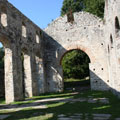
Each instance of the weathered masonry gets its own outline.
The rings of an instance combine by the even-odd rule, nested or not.
[[[42,30],[27,18],[19,11],[12,5],[6,0],[0,0],[0,41],[3,45],[5,50],[5,72],[4,70],[5,78],[5,93],[6,103],[24,99],[24,97],[31,97],[35,95],[39,95],[40,93],[51,92],[59,92],[63,91],[64,87],[63,82],[63,73],[61,63],[61,61],[65,53],[71,50],[75,49],[79,49],[85,52],[89,56],[90,60],[89,68],[90,72],[91,90],[111,90],[115,93],[120,96],[119,91],[120,93],[120,22],[120,0],[105,0],[105,11],[104,20],[85,12],[74,13],[72,20],[72,22],[68,21],[68,16],[60,17],[51,23],[44,31]],[[0,89],[3,88],[0,84]]]

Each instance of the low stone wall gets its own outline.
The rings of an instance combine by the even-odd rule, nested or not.
[[[0,97],[4,97],[5,95],[5,91],[4,78],[4,70],[0,69]]]

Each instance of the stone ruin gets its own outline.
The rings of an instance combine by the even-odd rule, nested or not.
[[[90,76],[91,90],[111,90],[115,94],[120,95],[120,22],[120,0],[105,0],[105,11],[103,20],[91,14],[86,12],[82,12],[74,13],[73,16],[74,18],[72,22],[66,21],[68,20],[67,15],[60,17],[51,23],[44,31],[37,26],[6,0],[0,0],[0,42],[3,44],[5,52],[5,72],[4,70],[5,78],[4,80],[5,84],[5,95],[6,103],[10,103],[14,101],[22,100],[26,97],[30,97],[38,95],[42,93],[51,92],[59,92],[63,91],[64,87],[63,80],[63,72],[61,62],[63,57],[65,53],[71,50],[78,49],[83,51],[89,56],[90,60],[89,66]],[[0,86],[3,90],[2,84]]]

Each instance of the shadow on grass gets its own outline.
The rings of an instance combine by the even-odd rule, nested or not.
[[[68,81],[64,82],[64,89],[67,90],[71,90],[80,91],[78,92],[90,89],[90,80],[81,80],[79,81]]]
[[[48,117],[47,120],[56,120],[58,117],[58,115],[63,114],[67,116],[70,116],[75,114],[76,113],[82,113],[84,115],[86,113],[88,113],[90,118],[93,113],[106,114],[111,114],[113,118],[120,117],[119,113],[120,111],[120,104],[119,99],[110,92],[101,92],[91,91],[87,91],[82,94],[74,95],[73,94],[73,98],[79,98],[84,96],[88,97],[88,95],[93,97],[95,98],[100,97],[98,98],[102,98],[104,97],[109,98],[110,102],[109,104],[97,103],[88,103],[87,101],[85,102],[73,102],[75,103],[67,102],[49,102],[45,104],[49,107],[48,108],[42,109],[31,109],[33,108],[26,109],[19,111],[6,113],[12,116],[5,120],[19,120],[26,119],[35,120],[36,118],[36,116],[39,120],[41,115],[42,116],[41,120],[47,119],[43,116],[47,115],[52,114],[52,116]]]
[[[22,104],[31,103],[37,100],[45,99],[54,98],[64,97],[68,97],[72,96],[71,92],[73,91],[82,92],[83,90],[87,90],[90,89],[90,80],[80,80],[78,81],[68,81],[64,83],[65,87],[65,89],[64,93],[51,93],[41,94],[40,96],[36,96],[31,98],[26,98],[25,101],[21,101],[11,103],[13,104],[20,104],[21,105]],[[5,104],[5,99],[3,98],[0,99],[0,104]],[[14,106],[15,105],[11,106],[14,107]],[[73,80],[75,80],[74,78]]]

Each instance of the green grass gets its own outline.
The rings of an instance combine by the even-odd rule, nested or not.
[[[4,98],[0,98],[0,104],[5,104],[5,99]]]
[[[106,114],[110,114],[112,115],[111,120],[114,118],[119,117],[120,117],[120,100],[110,92],[94,91],[87,90],[89,91],[80,92],[79,94],[73,95],[73,94],[69,92],[61,93],[52,94],[37,96],[32,99],[35,101],[39,99],[49,98],[53,97],[52,98],[62,97],[67,98],[87,98],[90,96],[92,96],[94,98],[104,98],[104,97],[109,99],[110,103],[108,104],[98,103],[100,102],[96,103],[80,102],[71,103],[69,102],[49,102],[44,104],[47,105],[48,108],[44,109],[34,109],[32,108],[26,109],[19,111],[14,111],[6,113],[5,111],[2,111],[0,114],[10,114],[11,116],[7,119],[5,120],[57,120],[57,116],[61,114],[66,114],[64,115],[70,116],[76,113],[84,113],[82,114],[88,113],[90,117],[93,113]],[[17,104],[16,102],[15,104]],[[21,103],[22,105],[22,102]]]
[[[47,107],[48,108],[41,109],[37,109],[29,108],[18,111],[0,111],[0,114],[7,114],[12,115],[8,118],[4,120],[57,120],[58,116],[58,115],[63,114],[67,116],[71,116],[75,114],[76,113],[81,113],[83,114],[88,113],[89,119],[90,120],[92,120],[92,114],[98,113],[101,114],[111,114],[112,116],[110,119],[110,120],[120,117],[119,112],[120,114],[120,100],[109,91],[92,91],[90,90],[78,92],[78,94],[73,94],[73,91],[69,90],[70,91],[65,91],[62,93],[49,93],[38,96],[37,96],[30,98],[26,98],[25,101],[20,101],[12,103],[11,103],[12,105],[16,104],[18,105],[25,104],[29,104],[36,101],[41,99],[54,98],[75,98],[73,99],[82,98],[90,98],[88,97],[97,98],[108,98],[109,100],[109,104],[104,104],[99,102],[95,103],[88,103],[87,101],[83,102],[76,102],[72,103],[68,102],[50,102],[44,103]],[[65,81],[66,88],[69,87],[82,87],[80,86],[84,87],[85,85],[89,85],[89,80],[81,79],[83,80],[69,79]],[[0,104],[5,104],[5,103],[4,99],[0,99]],[[84,120],[84,118],[82,119]]]
[[[52,98],[56,97],[54,98],[61,97],[70,96],[70,94],[68,91],[61,94],[57,93],[47,93],[39,96],[31,97],[33,98],[28,98],[24,99],[27,101],[22,102],[24,101],[20,101],[11,103],[12,104],[20,104],[21,105],[22,104],[31,103],[37,100],[38,99]],[[78,87],[76,86],[80,87],[85,86],[90,84],[90,81],[85,79],[79,79],[69,78],[71,79],[67,79],[63,80],[66,81],[64,83],[65,87],[64,85],[65,89],[67,88],[71,88],[71,86],[74,87]],[[0,98],[0,104],[5,104],[5,99],[4,98]]]
[[[85,81],[89,79],[78,79],[70,78],[68,79],[64,79],[64,82],[79,82],[77,81],[81,82],[79,81]]]
[[[71,88],[72,85],[72,88],[81,87],[90,86],[90,80],[88,79],[77,79],[72,78],[68,79],[65,79],[64,85],[65,91],[67,88]]]

